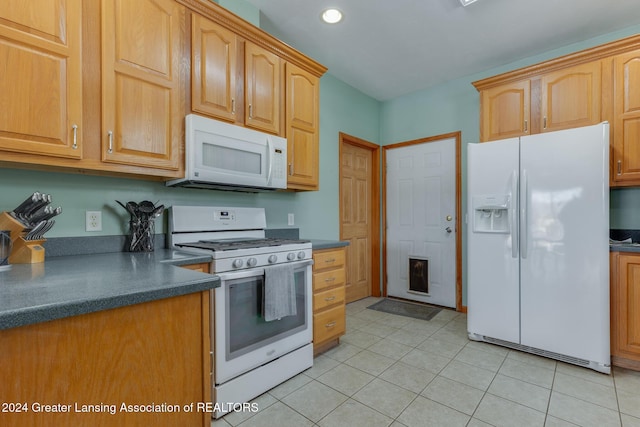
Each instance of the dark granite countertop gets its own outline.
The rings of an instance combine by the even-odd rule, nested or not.
[[[640,253],[640,244],[636,243],[632,243],[634,244],[610,244],[610,252],[635,252]]]
[[[348,246],[350,242],[346,241],[323,240],[313,239],[309,239],[312,244],[312,250],[328,249],[341,247]]]
[[[218,276],[177,267],[183,265],[210,262],[212,257],[165,249],[158,249],[151,253],[138,253],[120,252],[84,255],[49,257],[43,263],[31,264],[15,264],[9,271],[0,271],[0,330],[145,302],[197,292],[218,287],[220,282]]]

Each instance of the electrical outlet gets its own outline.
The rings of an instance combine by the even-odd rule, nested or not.
[[[288,213],[288,224],[289,226],[293,226],[294,224],[294,214],[292,213]]]
[[[86,211],[86,231],[91,232],[102,231],[102,211]]]

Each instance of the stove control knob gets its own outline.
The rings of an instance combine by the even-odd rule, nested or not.
[[[293,253],[288,253],[287,256],[287,260],[289,261],[293,261],[296,257],[297,256]]]
[[[268,261],[271,265],[272,264],[276,263],[277,259],[278,259],[276,255],[271,255],[268,257]]]
[[[297,257],[300,261],[301,260],[305,258],[305,252],[303,251],[299,251],[297,255]]]
[[[239,268],[243,266],[243,260],[241,259],[235,259],[232,264],[233,267],[235,268]]]
[[[255,258],[250,258],[247,260],[247,264],[249,267],[253,267],[257,265],[257,259]]]

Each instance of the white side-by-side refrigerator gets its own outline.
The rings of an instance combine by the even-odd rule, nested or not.
[[[609,123],[477,144],[468,144],[467,286],[468,332],[471,339],[493,343],[586,367],[610,374],[609,300]]]

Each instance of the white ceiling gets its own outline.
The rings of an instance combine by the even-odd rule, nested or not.
[[[446,81],[483,71],[553,49],[640,23],[640,0],[480,0],[464,8],[457,0],[245,0],[260,10],[261,28],[328,67],[331,74],[375,99],[383,101],[437,85]],[[329,25],[320,21],[320,13],[329,6],[340,8],[345,16],[341,24]]]

